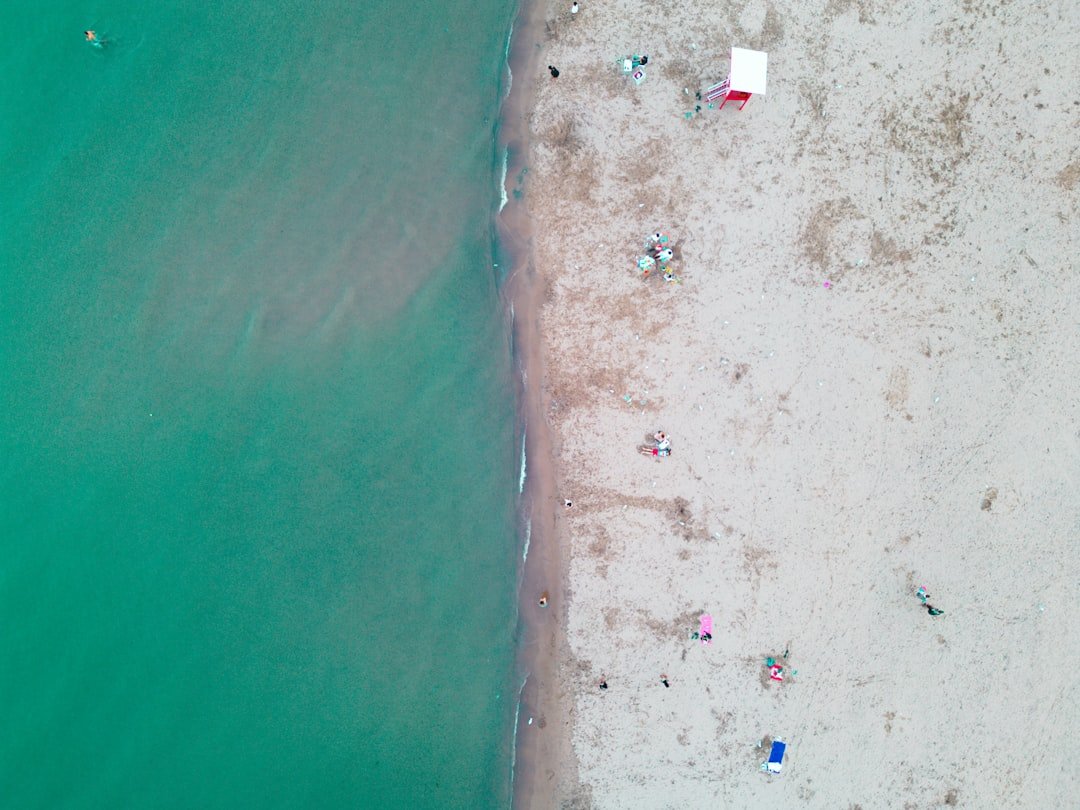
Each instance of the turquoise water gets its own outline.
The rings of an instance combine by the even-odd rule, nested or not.
[[[492,272],[493,132],[512,5],[494,0],[420,7],[404,2],[123,3],[14,1],[0,8],[7,46],[0,53],[0,419],[0,701],[0,804],[11,808],[500,807],[509,797],[515,571],[514,506],[517,471],[508,345]],[[99,50],[82,41],[82,30],[93,27],[107,44]]]

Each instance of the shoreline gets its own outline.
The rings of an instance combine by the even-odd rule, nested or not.
[[[556,501],[557,484],[550,429],[546,415],[549,397],[545,387],[544,343],[540,323],[545,281],[537,270],[533,242],[534,232],[525,180],[532,151],[528,122],[534,109],[542,31],[552,0],[521,0],[507,48],[511,84],[500,113],[498,147],[502,153],[501,200],[495,222],[501,256],[511,267],[502,291],[511,322],[513,364],[524,461],[519,495],[520,535],[524,552],[518,584],[518,643],[516,668],[520,681],[514,718],[511,784],[512,806],[520,810],[554,807],[560,787],[571,769],[569,729],[557,722],[565,715],[558,687],[558,667],[566,641],[562,629],[566,617],[563,550],[559,541]],[[547,591],[549,606],[540,608],[537,597]]]

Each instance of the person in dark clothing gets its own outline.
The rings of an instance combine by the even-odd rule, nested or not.
[[[936,608],[929,604],[925,605],[930,616],[936,616],[943,615],[944,611]]]
[[[556,67],[549,65],[548,68],[552,78],[559,78],[560,72]]]

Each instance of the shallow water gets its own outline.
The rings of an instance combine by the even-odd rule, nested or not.
[[[0,20],[9,35],[0,87],[0,195],[5,211],[0,231],[0,593],[5,729],[0,738],[0,794],[11,807],[495,807],[508,802],[516,549],[513,530],[518,469],[506,331],[496,297],[490,226],[498,159],[492,137],[512,6],[491,0],[425,9],[395,1],[381,4],[269,2],[250,8],[109,2],[5,5]],[[89,26],[107,41],[99,50],[81,40]]]

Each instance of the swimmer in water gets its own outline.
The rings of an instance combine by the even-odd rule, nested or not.
[[[84,33],[85,41],[94,47],[99,48],[104,48],[104,40],[100,39],[94,30],[86,30]]]

